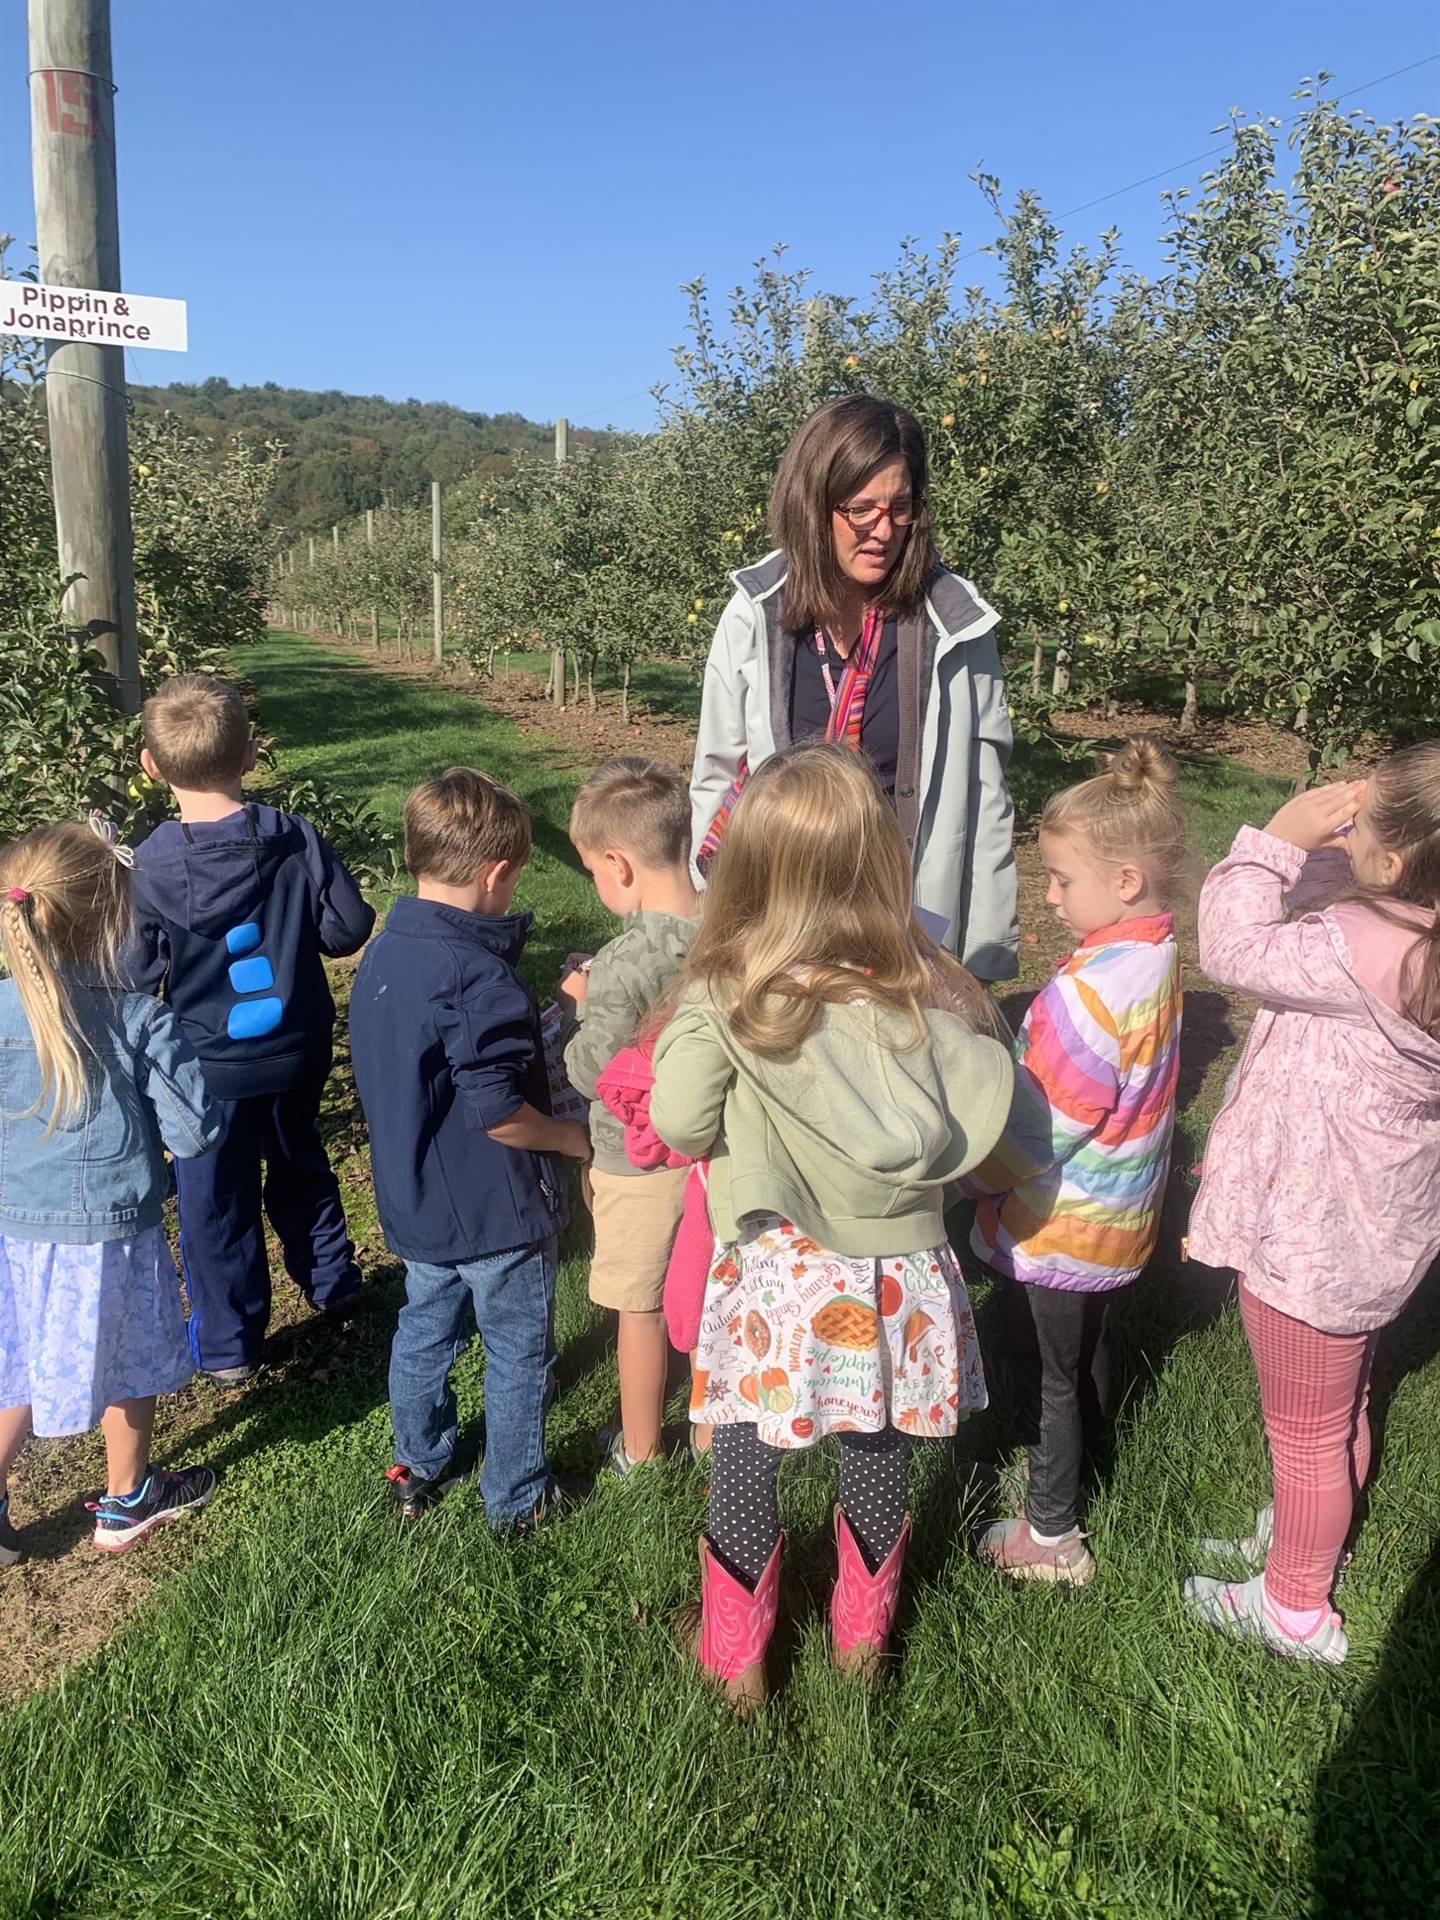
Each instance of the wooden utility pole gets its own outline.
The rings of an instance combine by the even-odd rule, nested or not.
[[[124,712],[137,712],[141,701],[129,493],[127,413],[123,348],[76,341],[46,341],[46,393],[60,579],[75,577],[63,600],[64,621],[102,654]],[[109,0],[28,0],[33,183],[40,276],[45,283],[121,292]]]
[[[443,663],[444,647],[443,579],[442,568],[443,556],[442,489],[439,480],[432,480],[431,496],[432,514],[432,612],[434,660],[438,664]]]
[[[560,709],[564,710],[566,690],[565,655],[563,646],[552,648],[551,668],[548,695]],[[562,466],[568,457],[569,423],[566,417],[558,417],[555,422],[554,439],[555,462]],[[555,572],[558,577],[560,568],[558,559],[555,564]]]

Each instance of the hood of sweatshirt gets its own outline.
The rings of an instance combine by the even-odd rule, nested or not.
[[[271,896],[279,869],[288,857],[306,854],[304,835],[296,821],[270,807],[252,803],[217,821],[196,823],[164,822],[145,839],[138,854],[148,898],[168,922],[192,932],[221,940],[229,930],[251,919],[257,906]]]
[[[895,1189],[937,1186],[958,1178],[991,1150],[1004,1124],[1014,1079],[1010,1052],[998,1041],[977,1034],[956,1015],[929,1011],[918,1040],[909,1015],[870,1003],[824,1005],[813,1032],[792,1056],[767,1060],[737,1043],[725,1019],[715,1015],[715,1029],[740,1081],[751,1085],[796,1160],[828,1162],[836,1183],[878,1184]]]

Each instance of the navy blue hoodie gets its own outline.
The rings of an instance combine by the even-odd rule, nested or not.
[[[214,1097],[227,1100],[279,1093],[328,1066],[335,1010],[321,958],[350,955],[365,943],[376,918],[341,861],[308,821],[253,802],[215,822],[163,822],[137,849],[134,879],[138,958],[131,963],[135,987],[157,992],[171,1004],[201,1061],[207,1087]]]
[[[510,1118],[524,1102],[548,1116],[551,1104],[536,1002],[515,969],[534,923],[529,912],[490,918],[405,895],[397,900],[358,969],[350,1000],[350,1038],[355,1077],[369,1129],[374,1186],[386,1245],[401,1258],[444,1266],[542,1242],[565,1224],[564,1186],[553,1156],[500,1145],[486,1131]]]

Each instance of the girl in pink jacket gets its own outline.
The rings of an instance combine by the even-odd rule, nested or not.
[[[1262,1570],[1243,1584],[1192,1576],[1184,1599],[1210,1625],[1297,1658],[1339,1663],[1349,1646],[1329,1596],[1370,1459],[1367,1393],[1377,1333],[1397,1317],[1440,1249],[1440,741],[1397,752],[1366,781],[1328,786],[1289,801],[1262,832],[1245,826],[1205,884],[1200,911],[1201,964],[1215,981],[1257,995],[1263,1002],[1224,1107],[1214,1123],[1190,1230],[1190,1254],[1208,1264],[1237,1270],[1241,1312],[1256,1364],[1273,1472],[1274,1503],[1258,1515],[1254,1535],[1228,1548]]]

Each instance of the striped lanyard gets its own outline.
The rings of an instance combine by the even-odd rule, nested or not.
[[[813,639],[829,701],[830,717],[825,737],[858,749],[866,693],[876,662],[884,626],[883,613],[873,607],[867,611],[860,637],[845,664],[837,687],[828,659],[826,633],[816,628]]]

